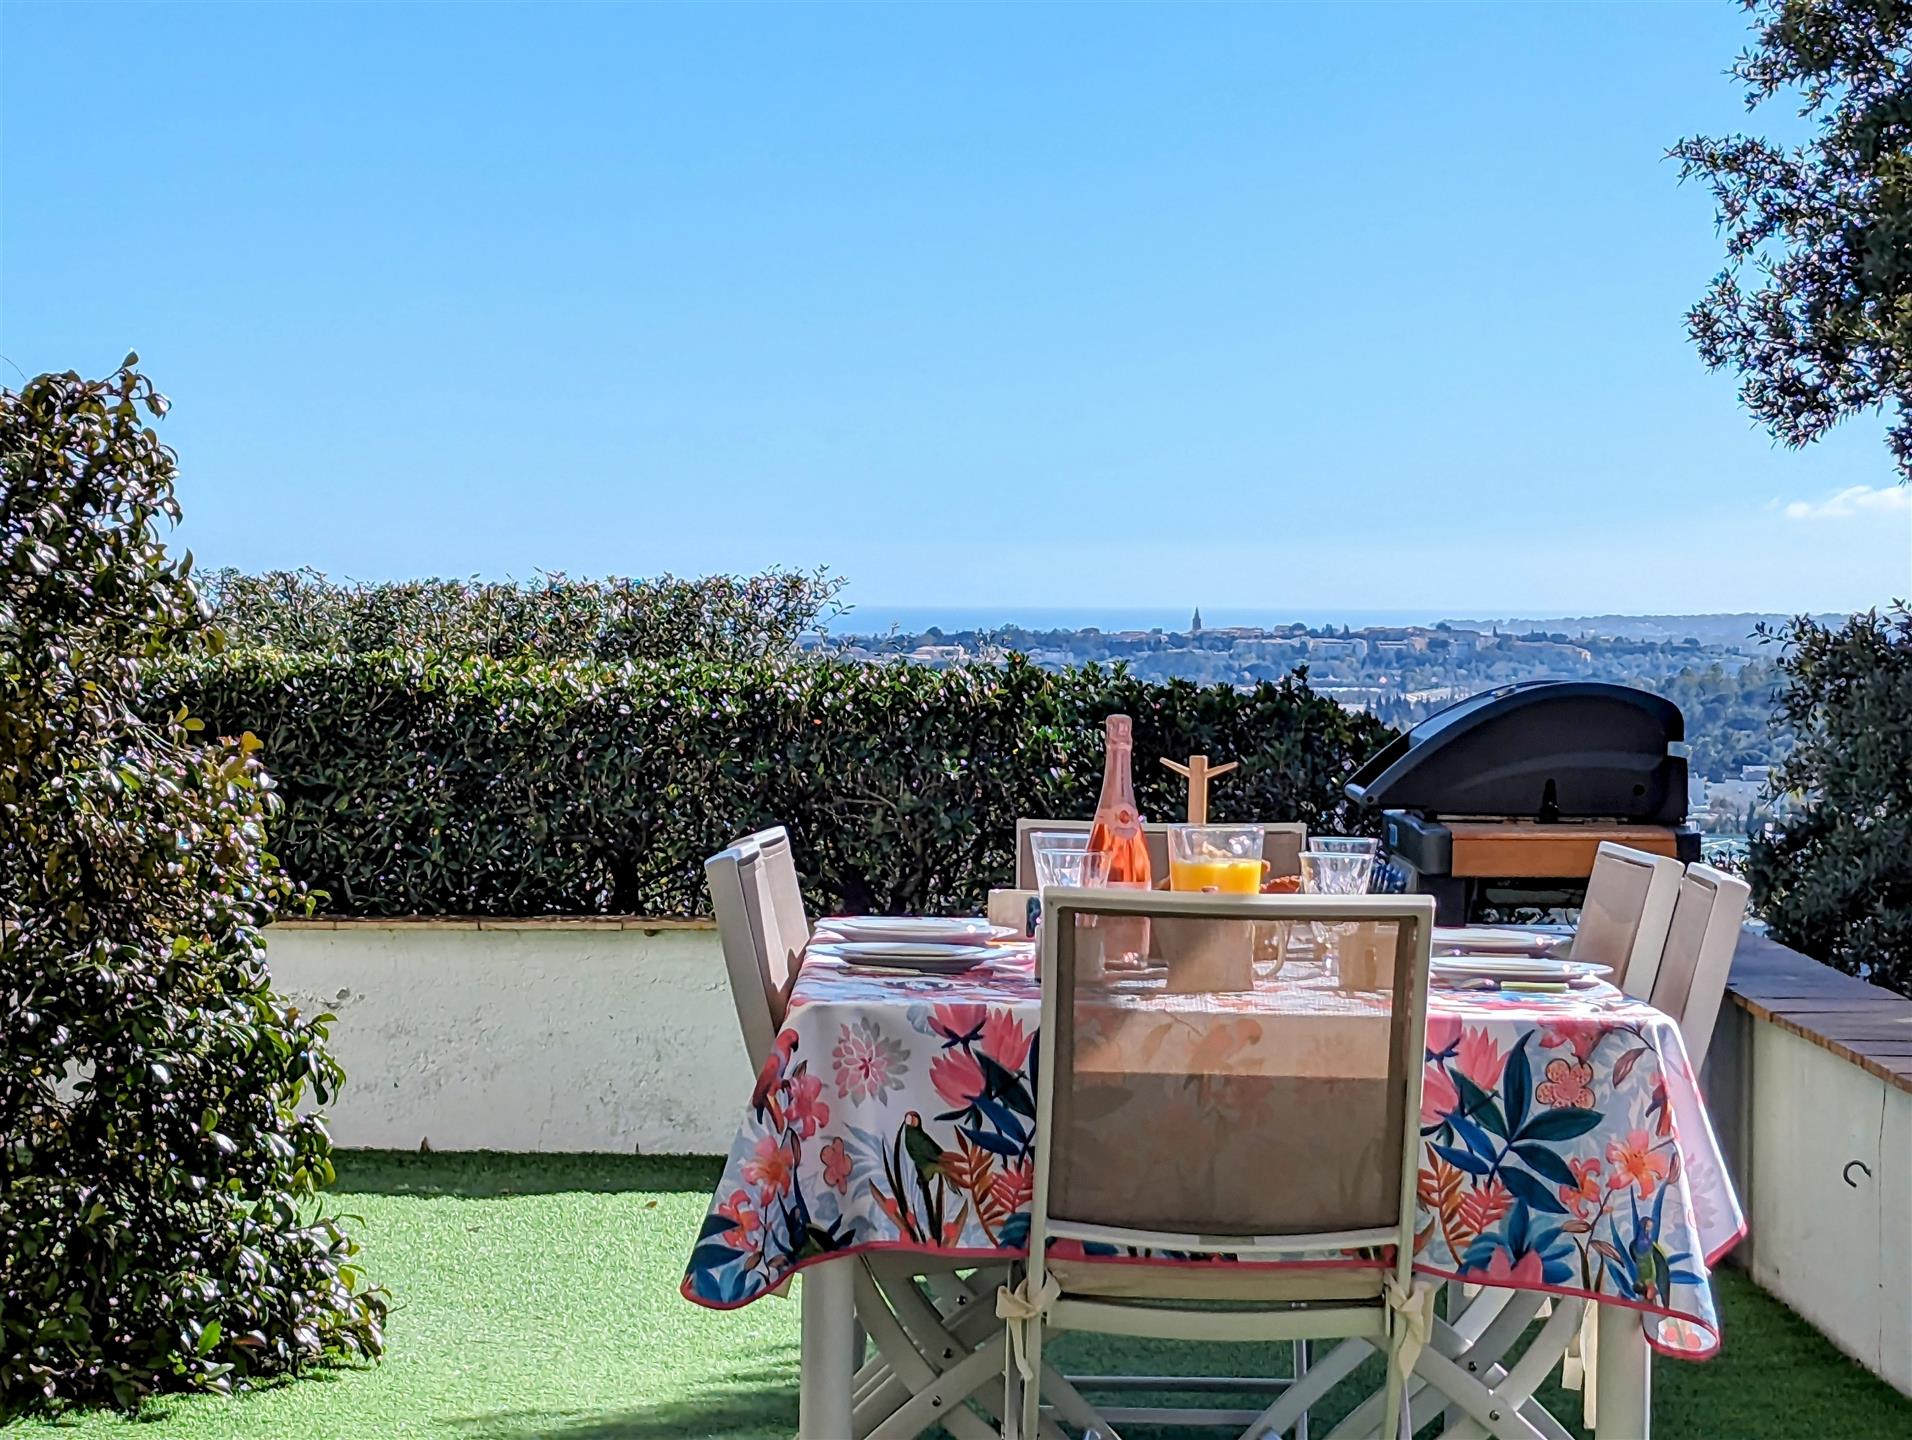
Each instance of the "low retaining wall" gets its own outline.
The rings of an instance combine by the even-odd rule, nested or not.
[[[1734,1259],[1847,1353],[1912,1396],[1912,1002],[1834,971],[1749,931],[1741,941],[1707,1065],[1708,1100],[1751,1228]]]
[[[333,1048],[349,1080],[328,1110],[333,1137],[341,1146],[457,1150],[726,1153],[752,1085],[714,927],[705,924],[563,918],[549,921],[283,921],[268,930],[268,959],[277,986],[304,1009],[334,1011]]]

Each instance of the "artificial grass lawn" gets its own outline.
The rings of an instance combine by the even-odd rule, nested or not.
[[[394,1293],[388,1356],[379,1366],[321,1371],[245,1396],[176,1398],[153,1403],[134,1425],[113,1414],[91,1413],[9,1427],[8,1434],[151,1440],[228,1440],[283,1436],[314,1440],[432,1437],[436,1440],[620,1440],[623,1436],[787,1440],[796,1422],[798,1306],[771,1298],[726,1314],[691,1306],[677,1295],[682,1266],[720,1168],[715,1161],[592,1156],[400,1155],[357,1152],[340,1158],[340,1208],[358,1214],[368,1272]],[[1912,1404],[1837,1352],[1816,1331],[1734,1271],[1718,1276],[1726,1348],[1709,1364],[1658,1362],[1654,1375],[1655,1434],[1663,1440],[1794,1440],[1798,1437],[1897,1440],[1912,1434]],[[1066,1337],[1056,1345],[1066,1369],[1152,1373],[1241,1367],[1247,1347],[1139,1351],[1090,1337]],[[1577,1421],[1580,1400],[1547,1386],[1541,1398],[1562,1421]],[[1318,1434],[1334,1410],[1317,1409]],[[1159,1440],[1171,1431],[1132,1431]]]

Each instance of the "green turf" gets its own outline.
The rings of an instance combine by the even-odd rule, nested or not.
[[[436,1440],[602,1440],[661,1437],[785,1440],[795,1427],[797,1304],[771,1298],[725,1315],[693,1307],[677,1296],[682,1264],[717,1174],[716,1162],[608,1157],[404,1156],[350,1153],[339,1164],[343,1208],[361,1215],[368,1270],[395,1294],[388,1358],[378,1366],[320,1372],[237,1399],[202,1397],[157,1401],[134,1423],[95,1412],[9,1428],[8,1434],[151,1440],[231,1440],[281,1436],[312,1440],[432,1437]],[[1846,1440],[1912,1436],[1912,1405],[1840,1355],[1809,1326],[1731,1271],[1719,1280],[1727,1341],[1722,1356],[1707,1364],[1658,1363],[1655,1373],[1656,1435],[1665,1440],[1751,1440],[1825,1436]],[[1146,1358],[1149,1372],[1223,1366],[1248,1358],[1227,1346]],[[1110,1342],[1070,1336],[1067,1369],[1119,1368],[1127,1353]],[[1556,1415],[1578,1417],[1577,1397],[1542,1393]]]

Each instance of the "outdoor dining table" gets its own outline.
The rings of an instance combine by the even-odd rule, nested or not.
[[[927,975],[859,969],[817,952],[800,968],[772,1054],[757,1081],[680,1288],[688,1300],[721,1310],[752,1303],[803,1270],[801,1434],[836,1437],[850,1434],[854,1255],[906,1251],[985,1267],[1026,1254],[1040,989],[1032,950],[1022,945],[959,975]],[[1604,983],[1561,992],[1431,989],[1428,1010],[1415,1273],[1434,1279],[1598,1301],[1598,1436],[1637,1439],[1649,1433],[1648,1352],[1704,1360],[1721,1343],[1708,1270],[1744,1234],[1744,1223],[1676,1023],[1651,1007]],[[1356,1022],[1373,1000],[1338,984],[1325,965],[1264,967],[1253,992],[1201,996],[1200,1010],[1229,1024],[1194,1026],[1150,1049],[1174,1065],[1176,1044],[1204,1048],[1189,1064],[1227,1067],[1214,1047],[1255,1043],[1266,1025],[1331,1046],[1336,1025]],[[1386,1257],[1367,1252],[1324,1263],[1379,1268]],[[1145,1264],[1238,1263],[1127,1256]]]

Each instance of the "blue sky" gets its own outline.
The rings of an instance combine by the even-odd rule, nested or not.
[[[163,433],[183,456],[184,539],[206,564],[313,566],[343,575],[696,572],[829,564],[863,603],[1423,608],[1462,613],[1855,608],[1912,591],[1912,515],[1870,423],[1794,455],[1748,425],[1729,379],[1702,371],[1680,320],[1719,264],[1709,202],[1661,157],[1681,134],[1745,124],[1726,66],[1746,32],[1725,1],[1644,6],[946,7],[5,6],[0,46],[0,370],[107,369],[132,347],[177,406]]]

